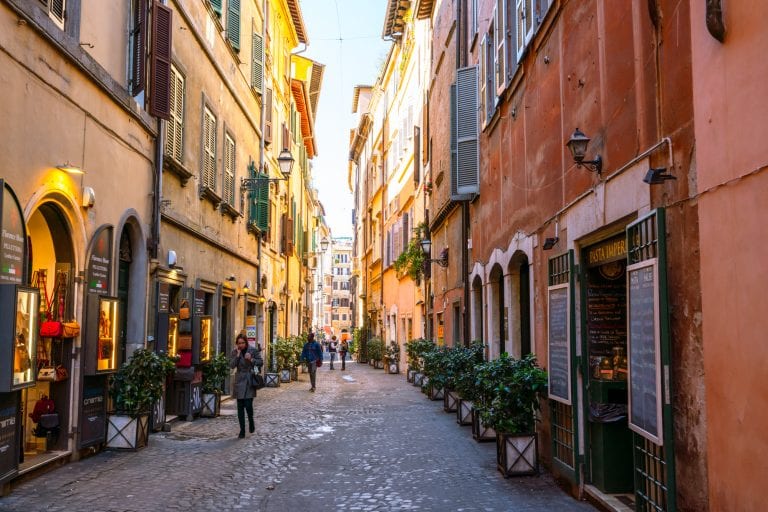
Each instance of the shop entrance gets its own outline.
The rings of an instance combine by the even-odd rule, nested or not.
[[[36,356],[38,377],[35,386],[22,390],[22,447],[20,459],[22,470],[58,456],[68,448],[68,426],[70,422],[70,376],[72,372],[73,339],[40,337]],[[28,227],[31,244],[32,285],[40,289],[40,321],[51,320],[67,321],[73,318],[73,281],[74,253],[70,225],[65,214],[55,202],[45,202],[29,218]],[[48,425],[42,425],[40,412],[51,407],[58,416],[57,425],[53,426],[51,418],[46,418]]]
[[[584,379],[585,413],[586,421],[585,430],[587,457],[587,481],[604,493],[613,495],[627,507],[634,507],[632,433],[628,427],[627,414],[628,395],[627,386],[628,367],[627,360],[627,329],[626,238],[623,232],[585,248],[582,253],[582,329],[588,364],[588,376]]]

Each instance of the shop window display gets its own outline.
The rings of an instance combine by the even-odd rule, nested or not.
[[[101,371],[110,370],[115,370],[117,366],[116,348],[117,334],[118,300],[102,298],[99,304],[98,348],[97,349],[97,370]]]
[[[211,343],[212,337],[212,318],[209,316],[201,317],[200,351],[200,361],[203,362],[210,360],[212,349]]]
[[[176,357],[178,354],[178,337],[179,319],[177,315],[169,315],[168,342],[168,356],[172,357]]]

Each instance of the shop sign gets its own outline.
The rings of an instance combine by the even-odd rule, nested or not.
[[[194,290],[194,310],[193,315],[198,316],[205,315],[205,311],[206,297],[205,291],[201,290]]]
[[[626,259],[627,255],[626,238],[623,233],[587,248],[587,266],[591,267],[601,265],[610,262]]]
[[[245,330],[248,343],[251,347],[256,347],[257,339],[257,316],[246,316],[246,325]]]
[[[109,280],[111,273],[112,259],[111,255],[112,241],[112,234],[113,228],[110,226],[104,226],[97,232],[92,241],[90,256],[88,261],[87,284],[87,289],[89,293],[93,293],[106,296],[109,292]]]
[[[5,475],[13,471],[17,468],[17,452],[16,448],[17,416],[18,409],[16,399],[17,394],[13,394],[9,393],[0,395],[0,476]]]
[[[569,405],[571,404],[571,367],[570,362],[571,358],[569,336],[569,284],[564,284],[549,287],[548,292],[548,355],[549,397],[553,399]]]
[[[102,443],[105,437],[106,417],[105,382],[102,377],[90,378],[86,377],[83,387],[82,412],[81,415],[81,435],[80,446],[81,448],[96,444]]]
[[[160,282],[162,283],[158,283],[158,311],[162,313],[169,313],[170,295],[170,285],[167,283]]]
[[[3,191],[0,201],[2,216],[0,220],[1,234],[0,251],[0,283],[22,284],[25,258],[26,232],[21,208],[13,192],[7,184],[0,180]]]

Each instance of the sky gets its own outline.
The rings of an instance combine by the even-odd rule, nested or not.
[[[300,0],[309,46],[302,55],[325,65],[315,127],[318,155],[312,161],[314,181],[326,213],[326,221],[331,229],[332,237],[351,237],[353,200],[348,184],[349,129],[356,127],[356,117],[352,112],[353,88],[357,85],[373,85],[390,44],[382,40],[381,36],[387,0]]]

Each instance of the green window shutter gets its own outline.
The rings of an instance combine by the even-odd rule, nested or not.
[[[209,0],[209,2],[217,16],[221,19],[222,13],[222,0]]]
[[[263,62],[264,59],[263,54],[263,37],[256,33],[254,33],[252,43],[252,64],[251,87],[257,92],[261,94],[263,91],[263,79],[264,75]]]
[[[478,133],[478,66],[457,69],[456,92],[456,172],[452,177],[456,182],[455,188],[458,195],[479,194],[479,156]]]
[[[229,0],[227,11],[227,19],[226,23],[227,37],[236,51],[239,51],[240,47],[240,0]]]
[[[256,204],[256,225],[261,232],[267,232],[269,227],[269,181],[265,180],[258,181]],[[265,178],[269,177],[265,174],[261,174],[258,176]]]

